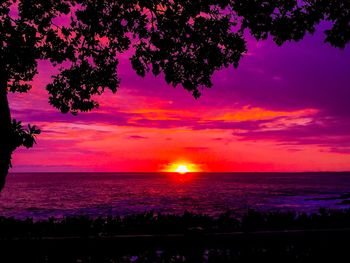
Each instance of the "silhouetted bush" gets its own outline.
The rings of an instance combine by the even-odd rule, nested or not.
[[[250,210],[240,218],[236,218],[234,213],[227,212],[217,217],[213,217],[202,214],[195,214],[185,211],[183,215],[161,214],[156,214],[152,211],[123,217],[105,217],[92,218],[83,216],[77,217],[68,217],[61,219],[52,218],[42,221],[35,221],[30,218],[24,220],[20,220],[13,218],[0,217],[0,238],[15,237],[43,237],[48,236],[52,237],[87,236],[108,236],[122,234],[185,234],[193,232],[212,233],[222,233],[248,231],[282,230],[305,229],[344,228],[350,227],[350,210],[340,210],[320,209],[318,213],[311,214],[290,212],[259,212],[254,210]]]
[[[338,262],[341,258],[346,256],[350,231],[350,210],[338,210],[320,209],[318,213],[311,214],[290,212],[261,212],[250,210],[243,216],[237,219],[233,212],[227,212],[217,217],[200,214],[194,214],[186,211],[183,215],[157,214],[150,212],[122,217],[91,218],[82,216],[59,219],[52,218],[42,221],[34,221],[33,219],[19,220],[12,218],[0,217],[0,245],[2,249],[0,256],[0,262],[132,262],[136,263],[195,262],[221,263],[228,262],[307,262],[315,261],[324,262]]]

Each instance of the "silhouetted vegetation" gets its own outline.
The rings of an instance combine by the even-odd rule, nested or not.
[[[13,218],[0,217],[0,238],[13,237],[41,237],[45,236],[56,237],[81,236],[108,236],[130,234],[175,234],[204,233],[223,233],[253,231],[265,231],[314,229],[335,228],[350,228],[350,210],[336,210],[320,209],[318,213],[306,214],[308,213],[284,212],[259,212],[254,210],[250,210],[245,214],[239,218],[233,213],[229,211],[217,217],[207,215],[185,212],[182,216],[169,214],[156,214],[152,211],[141,214],[131,215],[123,217],[104,217],[92,218],[83,216],[79,217],[69,217],[61,219],[52,218],[42,221],[35,221],[30,218],[24,220],[20,220]]]
[[[123,217],[112,217],[92,219],[85,217],[57,219],[51,218],[45,221],[19,220],[12,218],[0,218],[0,242],[4,252],[0,257],[12,259],[11,263],[21,259],[27,262],[241,262],[264,261],[303,262],[309,260],[338,260],[347,253],[348,239],[350,232],[350,210],[330,210],[322,209],[317,213],[311,214],[288,212],[272,212],[262,213],[251,210],[238,220],[230,211],[216,218],[186,212],[181,216],[155,214],[151,212]]]
[[[350,39],[350,28],[349,24],[350,2],[341,0],[233,0],[174,1],[162,0],[96,0],[92,1],[80,0],[0,0],[0,189],[2,189],[10,166],[12,153],[19,146],[32,147],[39,130],[34,126],[24,129],[16,120],[12,121],[7,96],[9,92],[28,92],[31,88],[31,82],[37,73],[37,64],[39,60],[49,60],[59,71],[47,88],[50,103],[62,112],[76,114],[80,111],[89,111],[99,105],[93,98],[108,89],[115,93],[119,87],[120,81],[117,73],[118,57],[127,51],[131,51],[130,61],[137,74],[144,77],[149,71],[156,76],[162,75],[167,83],[175,87],[179,85],[191,92],[196,99],[200,96],[200,89],[212,87],[211,77],[215,71],[231,65],[237,67],[242,57],[247,51],[245,33],[249,33],[258,40],[266,39],[270,36],[279,46],[288,41],[299,41],[308,33],[313,33],[320,21],[328,21],[331,25],[325,32],[325,41],[336,47],[344,48]]]

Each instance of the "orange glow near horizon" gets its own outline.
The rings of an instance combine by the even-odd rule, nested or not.
[[[175,173],[183,174],[196,172],[200,172],[198,165],[192,163],[188,163],[184,162],[179,163],[175,162],[177,163],[171,163],[167,165],[165,169],[163,169],[164,172],[168,172]]]

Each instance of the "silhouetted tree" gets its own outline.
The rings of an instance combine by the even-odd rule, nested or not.
[[[279,45],[291,40],[297,41],[302,39],[306,33],[313,33],[317,25],[322,21],[329,21],[331,25],[330,29],[325,31],[326,37],[325,41],[336,47],[343,48],[350,40],[350,2],[346,0],[183,0],[42,0],[0,0],[0,178],[0,189],[2,189],[10,166],[12,153],[19,146],[31,147],[35,142],[35,136],[41,132],[34,126],[23,127],[21,123],[11,118],[7,97],[9,92],[28,92],[31,87],[30,82],[37,73],[37,60],[50,60],[54,66],[60,66],[59,72],[47,87],[50,103],[64,113],[70,112],[75,115],[80,111],[89,111],[98,106],[92,96],[102,94],[106,88],[116,92],[120,82],[117,73],[118,55],[128,50],[134,52],[130,59],[133,67],[138,75],[143,76],[150,71],[156,76],[162,74],[169,85],[180,85],[192,93],[195,98],[200,97],[200,89],[212,86],[211,77],[216,70],[232,65],[236,67],[246,51],[246,31],[259,40],[271,37]]]

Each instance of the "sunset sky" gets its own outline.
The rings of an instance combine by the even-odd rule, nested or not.
[[[350,48],[341,51],[323,43],[324,35],[320,32],[313,36],[308,36],[302,42],[287,44],[280,48],[270,41],[260,42],[249,40],[248,52],[242,60],[238,69],[229,68],[216,73],[213,79],[214,85],[212,89],[203,90],[201,98],[197,100],[180,87],[174,88],[166,84],[162,76],[155,78],[150,75],[145,78],[138,77],[134,72],[126,55],[120,57],[119,75],[122,81],[119,91],[114,96],[110,91],[98,98],[100,108],[88,113],[82,113],[76,116],[62,114],[48,104],[48,96],[45,88],[55,71],[46,61],[39,64],[39,74],[35,79],[33,89],[27,94],[12,95],[10,101],[14,118],[39,126],[43,130],[34,148],[17,150],[14,156],[12,172],[41,171],[161,171],[176,161],[195,165],[203,171],[301,171],[350,170]]]

